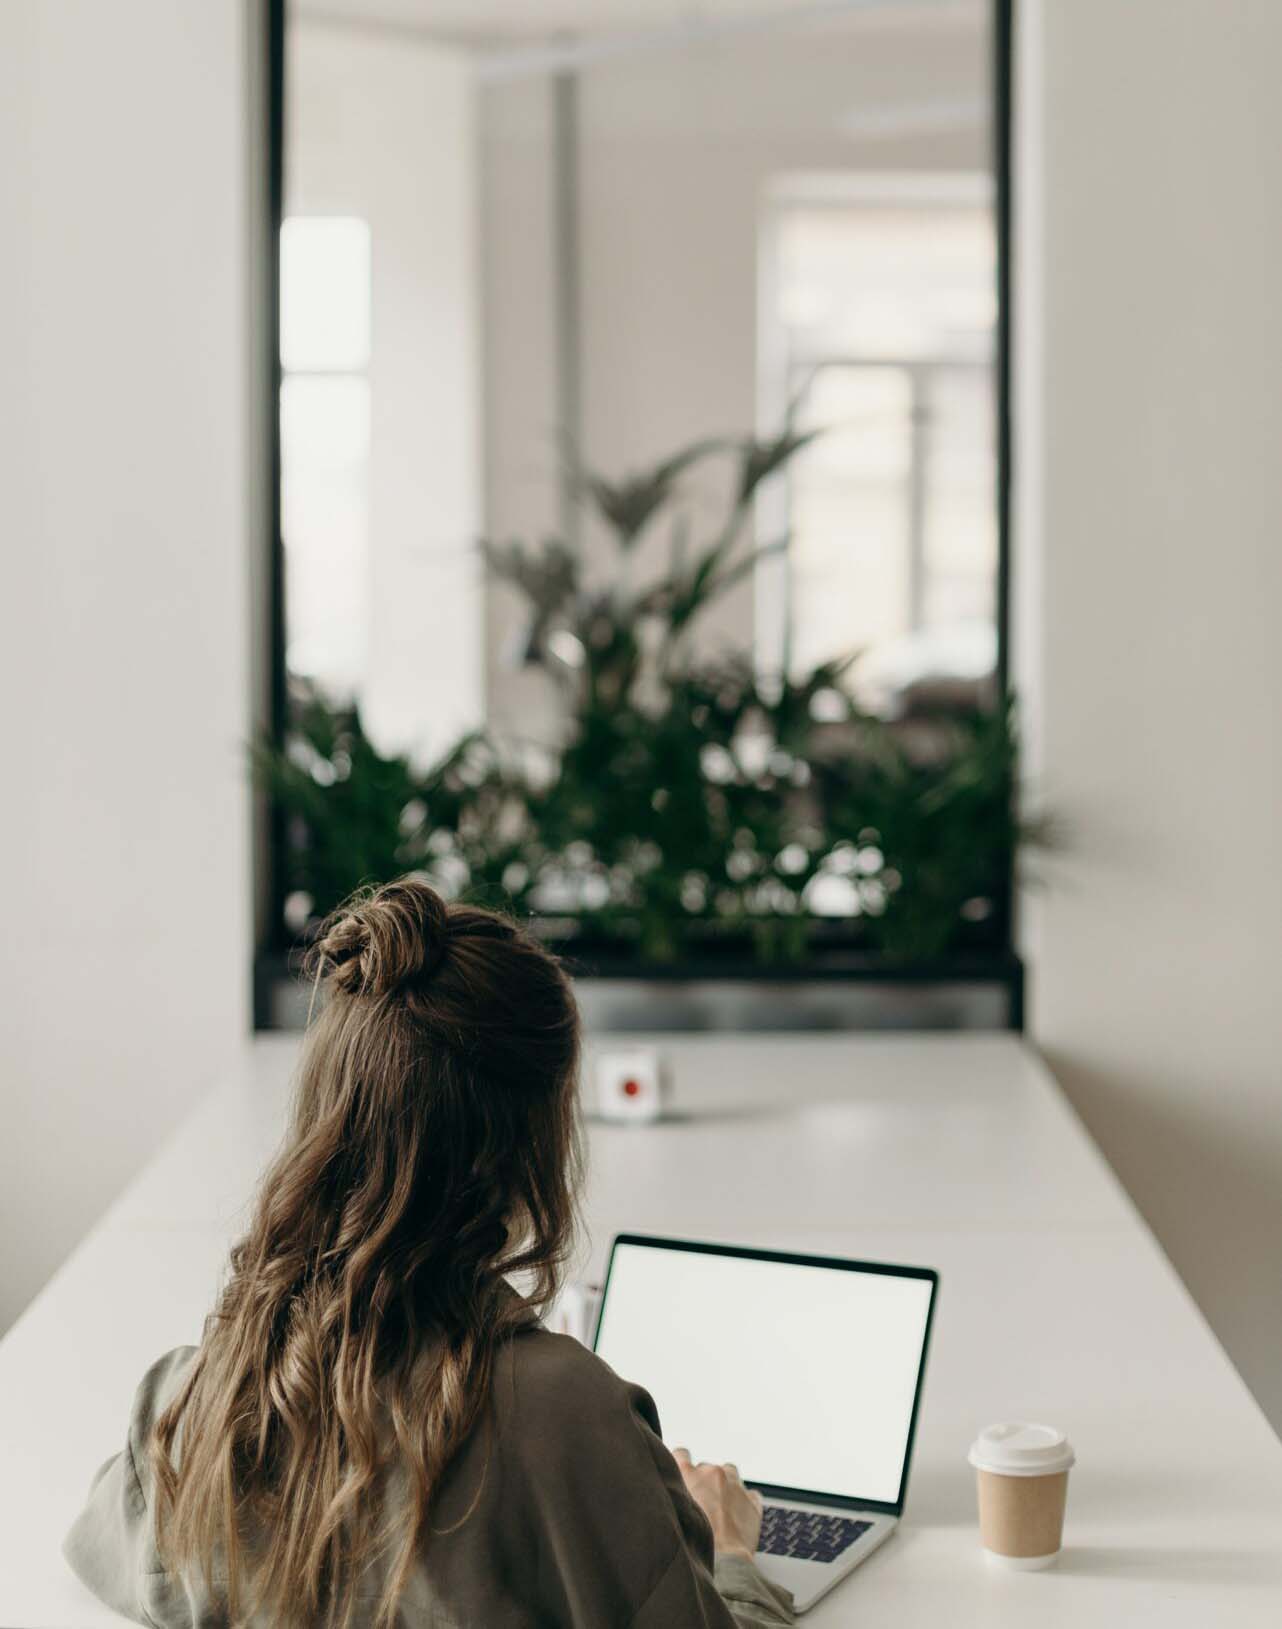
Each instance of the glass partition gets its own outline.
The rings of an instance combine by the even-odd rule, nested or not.
[[[956,955],[1007,956],[1015,748],[1001,687],[1003,620],[993,12],[974,0],[824,4],[731,0],[712,9],[593,0],[403,0],[298,0],[286,8],[280,259],[281,617],[288,696],[258,766],[280,813],[273,864],[275,942],[289,944],[354,885],[412,868],[446,889],[518,909],[584,956],[636,966],[817,967],[832,947],[917,968]]]

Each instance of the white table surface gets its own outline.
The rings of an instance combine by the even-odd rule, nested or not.
[[[897,1535],[804,1620],[809,1629],[872,1625],[1197,1625],[1282,1625],[1282,1448],[1173,1271],[1037,1058],[1008,1036],[760,1036],[657,1038],[675,1064],[675,1117],[655,1127],[592,1126],[584,1275],[598,1274],[614,1231],[633,1229],[931,1265],[941,1270],[941,1291],[905,1518]],[[149,1361],[173,1344],[195,1341],[258,1169],[279,1137],[294,1042],[263,1039],[96,1227],[0,1345],[0,1626],[68,1628],[120,1622],[85,1593],[60,1559],[59,1543],[99,1462],[121,1446],[132,1390]],[[1059,1422],[1076,1443],[1063,1558],[1053,1572],[1009,1575],[986,1567],[979,1551],[966,1449],[976,1426],[1006,1416]]]

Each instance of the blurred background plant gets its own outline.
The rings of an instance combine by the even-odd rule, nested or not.
[[[813,437],[788,427],[775,439],[699,441],[644,473],[613,483],[584,472],[576,482],[582,500],[612,540],[616,567],[603,583],[587,581],[578,554],[563,540],[482,544],[488,574],[515,587],[527,605],[523,659],[546,670],[563,691],[564,738],[552,747],[475,731],[427,768],[379,750],[367,735],[356,706],[296,687],[285,742],[255,748],[256,771],[287,822],[286,931],[302,933],[358,885],[418,870],[446,892],[530,914],[549,936],[660,965],[724,955],[772,964],[803,961],[819,944],[851,944],[898,962],[925,962],[957,951],[1003,948],[1011,874],[1018,844],[1039,834],[1017,816],[1017,739],[1012,706],[947,707],[888,721],[860,710],[846,681],[850,660],[825,664],[804,675],[762,677],[744,655],[698,660],[691,635],[707,609],[785,542],[754,543],[750,527],[756,490]],[[709,541],[692,546],[686,512],[675,502],[684,472],[713,456],[732,460],[728,513]],[[637,544],[667,518],[667,561],[659,573],[635,582]]]

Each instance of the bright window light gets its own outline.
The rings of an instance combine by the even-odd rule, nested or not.
[[[353,217],[299,217],[286,219],[281,231],[280,296],[281,360],[286,372],[353,371],[367,368],[370,357],[371,263],[369,223]]]
[[[991,214],[987,208],[799,207],[784,207],[778,214],[779,292],[778,318],[790,331],[797,351],[899,360],[989,359],[996,313],[995,246]]]
[[[280,402],[282,478],[282,531],[288,576],[286,659],[289,671],[340,697],[358,694],[367,666],[371,412],[370,352],[371,258],[369,225],[356,217],[297,217],[286,219],[281,236],[281,356],[284,373]]]
[[[763,661],[805,672],[820,662],[859,654],[850,677],[864,704],[893,711],[895,685],[922,679],[972,684],[993,666],[997,561],[995,389],[992,367],[996,313],[994,228],[989,200],[909,190],[897,201],[885,187],[861,190],[856,177],[848,190],[776,187],[764,218],[766,257],[762,334],[767,361],[762,377],[768,429],[790,404],[799,427],[823,432],[790,464],[780,511],[762,518],[763,541],[785,533],[787,557],[769,565],[758,600],[758,639]]]
[[[312,680],[334,696],[356,694],[365,672],[368,586],[370,387],[367,379],[358,375],[312,375],[301,373],[286,377],[281,395],[282,529],[289,579],[287,664],[291,673]]]

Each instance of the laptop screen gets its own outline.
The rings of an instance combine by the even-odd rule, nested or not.
[[[936,1281],[933,1271],[682,1244],[621,1234],[613,1248],[594,1349],[623,1378],[643,1386],[655,1400],[666,1444],[686,1447],[696,1460],[734,1462],[746,1482],[896,1508],[901,1505]]]

